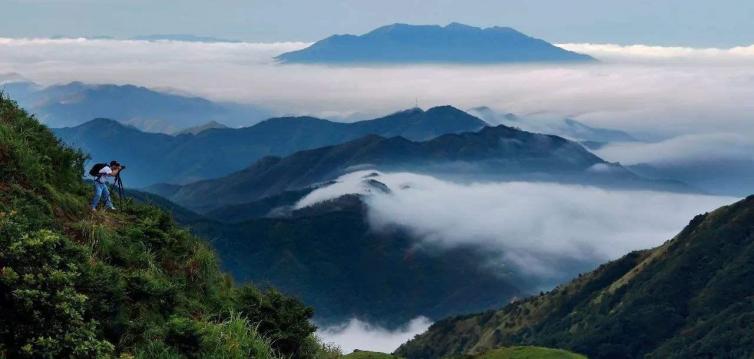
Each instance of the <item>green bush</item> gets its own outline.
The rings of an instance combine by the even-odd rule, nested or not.
[[[99,323],[88,314],[88,296],[76,287],[84,269],[81,265],[85,259],[85,253],[60,235],[47,230],[40,230],[18,237],[4,237],[0,239],[0,307],[3,311],[0,335],[8,353],[20,356],[45,358],[62,357],[99,357],[111,355],[115,346],[98,336]]]

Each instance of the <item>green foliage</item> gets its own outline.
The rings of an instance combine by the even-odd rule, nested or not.
[[[259,330],[267,335],[273,342],[276,349],[284,353],[294,353],[302,356],[302,350],[306,348],[305,343],[308,337],[316,329],[307,320],[313,316],[313,309],[304,306],[295,299],[288,297],[273,289],[269,289],[264,292],[250,286],[244,286],[239,289],[236,296],[237,308],[248,318],[265,318],[257,323]]]
[[[297,301],[274,291],[261,292],[250,286],[236,287],[227,275],[220,271],[215,254],[205,243],[175,225],[170,216],[157,208],[123,200],[118,203],[119,211],[89,213],[86,205],[90,191],[82,181],[84,155],[60,145],[51,132],[8,100],[0,96],[0,357],[73,358],[111,357],[132,358],[275,358],[279,357],[320,358],[327,351],[311,336],[315,329],[309,322],[313,311]]]
[[[344,355],[344,359],[400,359],[400,357],[388,354],[376,352],[368,351],[363,351],[357,350],[345,356]]]
[[[478,355],[470,356],[469,359],[586,359],[586,357],[582,355],[576,354],[563,350],[529,346],[516,346],[512,347],[509,347],[494,349]]]
[[[187,356],[199,358],[227,358],[231,359],[254,358],[268,358],[273,359],[279,357],[272,347],[271,341],[263,337],[255,326],[242,316],[232,313],[224,322],[211,322],[179,317],[172,318],[168,321],[165,339],[166,346],[155,346],[140,352],[137,356],[147,358],[157,355],[171,356],[176,354],[170,352],[170,348],[177,348],[178,352],[187,353]]]
[[[39,230],[17,237],[0,237],[0,306],[3,318],[0,327],[0,336],[9,349],[15,347],[17,355],[29,357],[100,357],[110,355],[115,347],[97,336],[98,322],[87,316],[88,296],[76,287],[82,274],[85,252],[61,236],[47,230]]]

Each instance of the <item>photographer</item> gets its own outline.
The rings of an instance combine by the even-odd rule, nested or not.
[[[95,192],[91,204],[91,210],[95,212],[101,198],[104,198],[106,208],[112,210],[116,209],[112,203],[108,187],[107,185],[109,178],[116,178],[120,172],[124,167],[118,162],[113,160],[108,164],[95,164],[90,171],[90,175],[95,176],[94,185]]]

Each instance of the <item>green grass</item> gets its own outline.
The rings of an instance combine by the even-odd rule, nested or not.
[[[388,354],[376,352],[366,351],[354,351],[354,352],[343,357],[345,359],[399,359],[400,357],[395,356]]]
[[[582,355],[569,352],[564,350],[530,346],[515,346],[511,347],[499,348],[471,357],[474,359],[586,359],[586,357]]]

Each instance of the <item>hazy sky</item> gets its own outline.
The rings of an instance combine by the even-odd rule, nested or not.
[[[382,25],[398,22],[421,24],[444,24],[455,21],[480,26],[506,25],[554,42],[586,42],[727,47],[754,44],[754,0],[614,0],[577,0],[565,1],[543,0],[369,0],[266,0],[159,0],[0,0],[0,37],[99,36],[129,37],[138,35],[176,33],[210,36],[251,41],[313,41],[334,33],[362,33]]]

